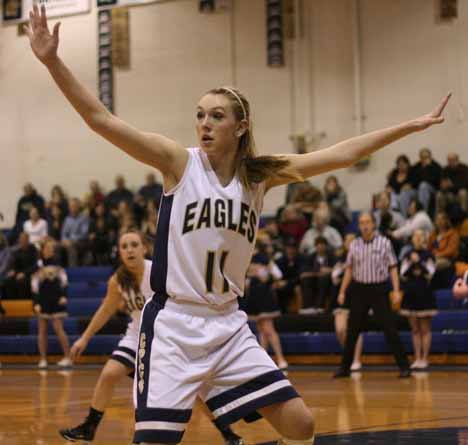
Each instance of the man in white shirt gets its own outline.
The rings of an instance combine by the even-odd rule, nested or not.
[[[312,226],[305,234],[300,244],[300,249],[301,253],[312,254],[315,252],[315,241],[318,236],[324,237],[327,241],[329,245],[334,251],[343,245],[343,240],[339,232],[334,228],[328,224],[330,217],[328,209],[321,207],[314,212]]]

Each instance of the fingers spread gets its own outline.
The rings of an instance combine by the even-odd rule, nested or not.
[[[44,3],[41,5],[40,12],[41,10],[40,19],[41,25],[48,30],[48,26],[46,12],[45,4]]]
[[[29,14],[30,22],[30,28],[33,33],[35,31],[34,20],[34,15],[32,11],[31,10]]]
[[[30,27],[26,25],[23,25],[23,28],[25,32],[28,36],[31,39],[33,35],[33,33]]]
[[[59,33],[59,27],[60,29],[61,22],[58,22],[54,25],[53,32],[54,37],[58,39]]]

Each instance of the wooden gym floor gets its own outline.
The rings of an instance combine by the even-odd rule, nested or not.
[[[441,444],[468,445],[468,371],[435,371],[428,373],[420,373],[409,379],[398,380],[396,371],[379,371],[374,369],[344,380],[331,380],[331,371],[291,371],[288,376],[317,418],[317,445],[345,444]],[[68,443],[56,433],[59,428],[73,426],[81,422],[87,411],[90,399],[100,368],[63,371],[54,370],[42,371],[34,369],[12,369],[2,368],[0,372],[0,443],[11,445],[63,445]],[[124,379],[116,390],[111,407],[107,410],[93,445],[131,445],[133,422],[133,412],[130,379]],[[197,406],[182,443],[193,445],[223,445],[221,438]],[[236,423],[233,428],[250,444],[268,443],[278,436],[264,420],[252,424]]]

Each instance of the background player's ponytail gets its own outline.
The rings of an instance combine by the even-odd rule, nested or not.
[[[267,179],[273,177],[282,178],[298,182],[303,181],[303,178],[291,170],[289,161],[277,156],[256,156],[255,139],[254,141],[249,103],[242,93],[231,87],[223,87],[210,90],[207,94],[222,94],[230,99],[233,111],[236,117],[240,121],[246,119],[249,123],[247,131],[240,137],[239,144],[239,148],[236,160],[236,169],[244,186],[249,187],[253,184],[262,182]]]

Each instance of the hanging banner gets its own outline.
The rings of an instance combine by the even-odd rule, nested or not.
[[[97,4],[98,8],[103,9],[127,6],[127,7],[158,3],[165,3],[176,0],[97,0]]]
[[[90,0],[47,0],[47,2],[42,3],[46,6],[47,16],[50,18],[54,18],[72,15],[90,13]],[[29,13],[33,8],[33,0],[2,0],[3,10],[2,19],[4,25],[11,24],[15,24],[29,21]]]

